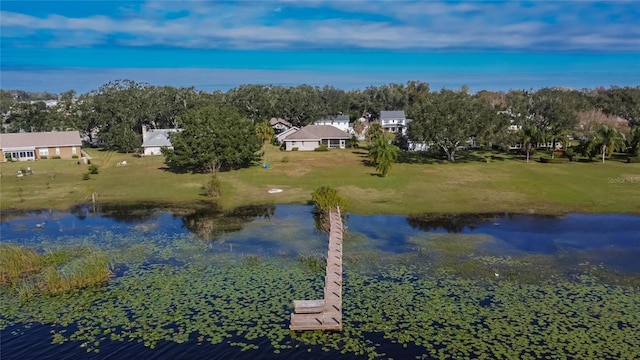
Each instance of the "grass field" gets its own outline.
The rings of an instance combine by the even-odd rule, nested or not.
[[[571,212],[601,212],[640,213],[640,164],[628,164],[613,160],[604,164],[597,162],[588,163],[544,164],[533,161],[527,164],[522,159],[492,153],[493,161],[486,163],[482,154],[475,154],[454,164],[423,164],[406,162],[395,164],[387,178],[378,177],[373,167],[367,166],[366,149],[332,150],[328,152],[282,152],[268,145],[266,155],[269,169],[258,166],[219,174],[222,184],[222,195],[218,202],[225,209],[243,205],[273,203],[307,203],[314,189],[324,185],[335,187],[350,203],[348,212],[364,214],[381,213],[394,214],[482,212],[508,212],[553,214]],[[101,203],[150,203],[192,206],[205,204],[211,200],[203,195],[201,188],[209,175],[203,174],[175,174],[166,170],[162,156],[136,157],[132,155],[88,148],[92,163],[98,166],[100,172],[83,181],[88,165],[78,165],[76,160],[44,160],[33,162],[0,164],[1,209],[65,209],[74,204],[89,201],[94,192]],[[35,173],[19,179],[14,174],[29,165]],[[271,194],[266,191],[278,187],[284,192]],[[121,160],[127,160],[128,166],[115,166]]]

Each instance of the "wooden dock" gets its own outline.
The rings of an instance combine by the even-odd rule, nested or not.
[[[324,298],[317,300],[293,300],[294,311],[291,315],[290,330],[317,330],[342,331],[342,249],[343,231],[342,220],[339,208],[334,209],[329,213],[330,221],[329,250],[328,248],[324,293]]]

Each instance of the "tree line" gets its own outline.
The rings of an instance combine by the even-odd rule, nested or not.
[[[381,110],[405,110],[408,118],[412,119],[406,137],[398,139],[398,145],[414,142],[429,143],[451,161],[455,161],[456,151],[471,139],[478,146],[504,147],[508,144],[523,143],[525,150],[533,148],[535,143],[564,141],[570,133],[584,139],[581,150],[592,155],[602,151],[601,139],[607,131],[614,133],[606,151],[620,147],[620,135],[630,143],[640,124],[640,86],[581,89],[544,88],[536,90],[482,91],[473,94],[465,87],[455,90],[432,91],[428,83],[412,80],[404,84],[390,84],[347,91],[330,86],[318,87],[307,85],[291,87],[271,85],[243,85],[226,91],[204,92],[191,88],[177,88],[169,86],[154,86],[129,80],[117,80],[79,96],[72,90],[57,96],[57,106],[48,106],[17,91],[2,90],[0,96],[4,130],[9,132],[28,131],[78,130],[92,142],[109,149],[125,152],[135,152],[142,143],[142,127],[157,128],[180,128],[185,130],[174,135],[176,143],[184,142],[185,146],[191,145],[189,137],[216,137],[217,147],[225,143],[243,156],[232,156],[232,150],[217,155],[216,166],[242,166],[254,158],[245,154],[259,152],[263,140],[255,128],[272,117],[282,118],[299,127],[324,117],[347,114],[353,121],[363,116],[376,120]],[[167,154],[168,163],[191,170],[213,166],[211,158],[206,161],[207,165],[182,163],[176,154]],[[41,93],[40,97],[50,98],[51,94]],[[226,138],[241,140],[234,142]]]

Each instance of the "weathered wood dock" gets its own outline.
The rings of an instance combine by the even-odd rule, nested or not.
[[[317,330],[342,331],[342,251],[343,231],[342,220],[339,208],[329,212],[330,222],[329,247],[328,251],[324,291],[324,298],[316,300],[293,300],[294,311],[291,315],[290,330]]]

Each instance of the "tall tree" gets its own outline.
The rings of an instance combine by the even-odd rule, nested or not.
[[[452,91],[443,89],[428,100],[416,104],[412,107],[411,112],[413,119],[408,128],[408,136],[411,141],[431,143],[440,148],[446,154],[448,161],[454,162],[456,152],[460,146],[470,139],[482,136],[492,120],[496,115],[495,110],[488,106],[486,102],[478,99],[463,91]]]
[[[261,140],[256,134],[255,127],[251,121],[243,117],[234,109],[230,107],[221,107],[211,105],[190,110],[182,116],[182,131],[170,134],[173,149],[164,150],[165,160],[169,167],[175,171],[208,172],[214,173],[221,169],[231,169],[250,165],[254,161],[258,160],[256,153],[260,150]]]
[[[577,125],[577,115],[580,109],[574,98],[570,96],[572,93],[559,89],[544,88],[539,90],[533,95],[532,114],[532,119],[541,131],[548,135],[552,145],[552,158],[557,140],[562,136],[566,136],[570,132],[574,131]]]

